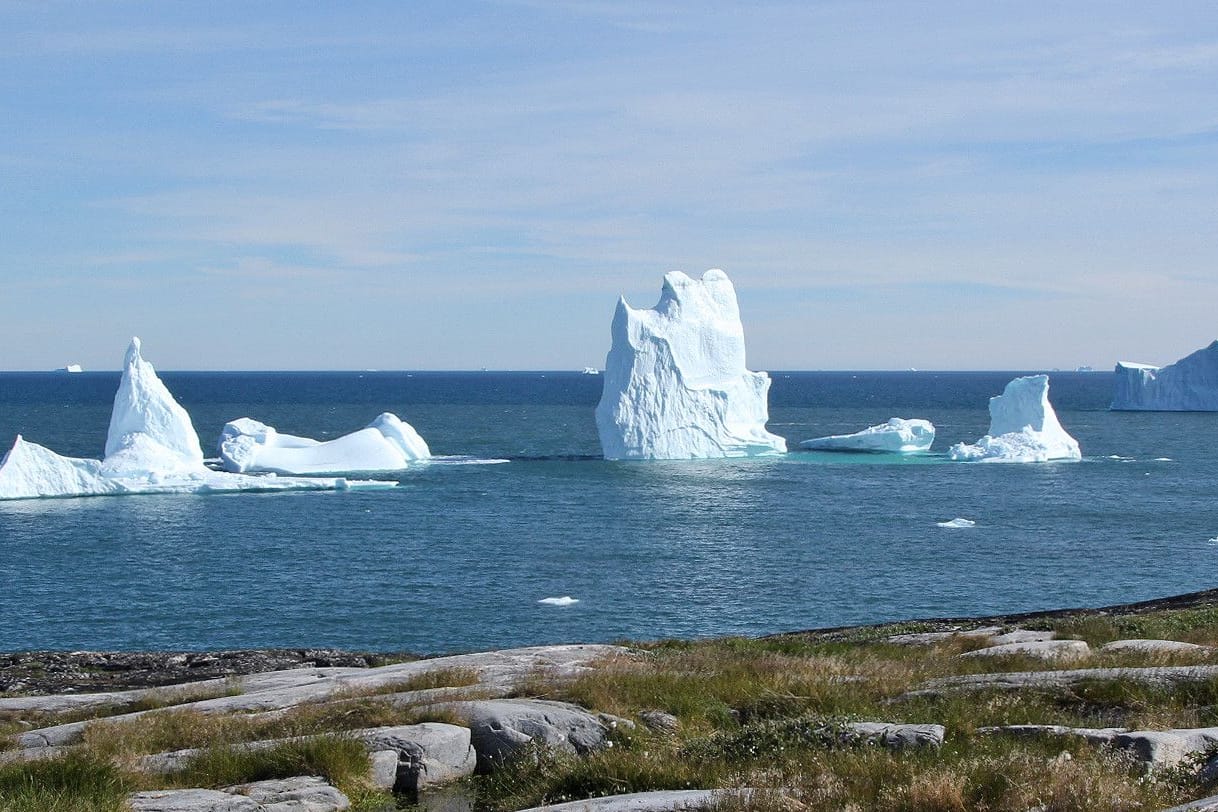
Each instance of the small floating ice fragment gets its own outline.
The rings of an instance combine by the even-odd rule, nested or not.
[[[1153,462],[1154,461],[1159,462],[1170,462],[1174,460],[1172,458],[1164,457],[1154,458]]]
[[[563,596],[559,597],[548,597],[538,600],[538,604],[542,604],[556,606],[568,606],[579,602],[579,599],[568,596]]]
[[[976,521],[958,517],[948,521],[938,522],[936,526],[944,528],[968,528],[976,526]]]

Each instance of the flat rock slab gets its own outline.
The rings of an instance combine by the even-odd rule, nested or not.
[[[1097,746],[1107,746],[1130,752],[1137,761],[1149,769],[1169,768],[1177,766],[1193,756],[1211,751],[1218,742],[1218,728],[1174,729],[1160,731],[1144,730],[1133,731],[1121,728],[1076,728],[1052,725],[1013,725],[978,729],[978,733],[989,734],[997,733],[1020,736],[1051,736],[1081,738]]]
[[[343,812],[350,807],[349,798],[319,777],[298,777],[265,781],[225,788],[221,790],[199,789],[165,790],[135,793],[127,797],[131,812]]]
[[[901,645],[933,645],[955,639],[989,638],[1002,631],[1002,627],[996,626],[989,626],[980,628],[933,632],[911,633],[894,635],[886,638],[884,642]]]
[[[723,801],[749,795],[750,790],[676,790],[644,792],[596,798],[527,809],[520,812],[674,812],[680,810],[691,810],[710,809]]]
[[[350,738],[360,742],[369,751],[374,782],[379,788],[411,792],[472,775],[476,764],[476,755],[471,743],[471,731],[465,727],[439,723],[423,723],[415,725],[394,726],[335,732],[327,735]],[[151,773],[168,774],[184,769],[204,751],[196,748],[143,756],[135,764],[140,771]],[[259,751],[319,737],[300,737],[247,742],[231,745],[235,751]],[[392,753],[392,765],[389,758],[385,753]]]
[[[1078,640],[1042,640],[1040,641],[1012,642],[979,649],[963,653],[957,656],[964,658],[971,658],[1020,655],[1044,659],[1069,659],[1083,657],[1090,653],[1090,648],[1086,642]]]
[[[225,696],[177,705],[173,709],[209,714],[264,712],[278,710],[309,702],[319,702],[354,692],[383,690],[433,672],[449,670],[469,670],[476,674],[480,684],[496,690],[507,688],[535,675],[543,675],[548,679],[567,679],[585,671],[593,661],[612,656],[627,656],[629,651],[621,647],[606,645],[566,645],[532,647],[421,660],[373,668],[307,668],[238,677],[239,695]],[[33,730],[16,736],[19,747],[37,747],[74,744],[80,740],[85,726],[92,723],[110,723],[127,721],[149,713],[164,712],[158,709],[104,717],[94,721],[80,721]]]
[[[1152,654],[1163,654],[1188,653],[1203,654],[1214,650],[1208,646],[1176,641],[1151,639],[1128,639],[1113,641],[1102,646],[1100,650],[1105,653],[1124,652],[1134,652]]]
[[[606,747],[611,723],[573,704],[540,700],[518,699],[501,699],[444,703],[430,707],[451,712],[468,725],[471,731],[473,746],[477,754],[477,771],[487,773],[526,747],[535,746],[577,754],[583,754]]]
[[[936,679],[928,682],[920,689],[904,694],[904,698],[933,695],[954,691],[987,690],[1052,689],[1068,688],[1085,682],[1123,680],[1145,685],[1168,688],[1176,685],[1207,681],[1218,677],[1218,665],[1174,666],[1127,668],[1090,668],[1053,671],[1013,672],[967,675]]]
[[[1052,641],[1056,639],[1056,633],[1052,631],[1040,631],[1016,629],[1009,632],[992,636],[989,641],[991,645],[1004,645],[1016,643],[1026,643]]]
[[[1218,812],[1218,796],[1211,796],[1209,797],[1200,799],[1193,801],[1165,810],[1165,812]]]

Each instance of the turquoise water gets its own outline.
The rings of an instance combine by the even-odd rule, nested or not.
[[[0,650],[324,646],[431,653],[533,643],[758,633],[927,616],[980,614],[1129,601],[1212,587],[1218,550],[1218,452],[1211,438],[1218,414],[1108,412],[1109,374],[1052,374],[1051,394],[1063,424],[1083,445],[1084,462],[1034,465],[957,465],[936,454],[920,458],[794,453],[782,458],[674,463],[613,463],[600,460],[592,414],[600,378],[569,373],[166,373],[162,377],[190,412],[207,446],[227,419],[249,415],[293,433],[323,437],[346,433],[388,409],[414,424],[436,453],[510,459],[502,465],[423,465],[401,474],[397,489],[364,492],[130,497],[0,502]],[[986,403],[1015,373],[779,373],[773,373],[770,429],[792,441],[862,428],[893,416],[929,418],[938,426],[935,452],[985,433]],[[62,453],[100,456],[117,374],[25,375],[0,373],[0,436],[6,444],[17,431]],[[537,604],[541,598],[567,595],[580,599],[569,608]],[[944,529],[936,524],[957,517],[974,519],[973,529]]]

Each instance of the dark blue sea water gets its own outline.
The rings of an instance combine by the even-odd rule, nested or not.
[[[1050,393],[1064,427],[1083,445],[1084,462],[1031,465],[957,464],[942,459],[793,453],[783,458],[673,463],[613,463],[600,460],[593,415],[601,378],[573,373],[164,373],[162,378],[191,414],[206,448],[229,419],[249,415],[291,433],[326,438],[360,428],[381,411],[393,411],[417,427],[435,453],[509,458],[503,465],[422,465],[403,473],[397,489],[324,493],[120,497],[0,503],[0,649],[116,649],[326,646],[430,653],[534,643],[759,633],[928,616],[963,615],[1123,602],[1213,587],[1218,563],[1218,414],[1108,412],[1112,377],[1104,373],[1053,373]],[[935,452],[986,433],[987,399],[1017,373],[777,373],[772,373],[770,429],[792,441],[860,429],[894,416],[929,418],[938,428]],[[20,433],[65,455],[101,456],[118,373],[71,375],[0,373],[0,444]],[[567,594],[580,600],[569,608],[540,605],[538,599]],[[974,519],[977,527],[951,530],[935,524],[958,516]]]

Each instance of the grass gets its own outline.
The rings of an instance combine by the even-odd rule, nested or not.
[[[1195,768],[1146,774],[1128,756],[1069,738],[984,735],[980,727],[1020,724],[1156,729],[1218,725],[1218,678],[1159,688],[1126,679],[1084,681],[1067,689],[981,690],[906,697],[907,692],[937,678],[999,671],[1216,663],[1215,654],[1093,653],[1082,660],[1046,662],[1028,657],[959,658],[983,642],[957,636],[927,647],[886,643],[888,635],[937,629],[934,624],[898,624],[864,630],[700,641],[663,641],[637,645],[632,655],[610,658],[575,678],[556,682],[537,675],[519,685],[514,695],[570,701],[637,722],[611,731],[612,747],[584,756],[536,750],[471,783],[479,808],[491,812],[603,795],[658,789],[755,787],[753,796],[725,796],[717,808],[766,810],[831,809],[890,812],[943,812],[951,810],[1078,812],[1166,808],[1204,793]],[[157,786],[222,786],[303,774],[323,775],[352,798],[356,809],[380,809],[393,800],[369,787],[365,748],[340,734],[356,728],[455,720],[442,711],[392,704],[381,695],[476,685],[478,675],[470,669],[446,669],[417,675],[389,685],[271,713],[219,716],[168,707],[132,720],[110,720],[89,726],[75,754],[48,762],[0,765],[0,810],[115,810],[126,791]],[[1195,608],[1142,615],[1039,619],[1038,625],[1098,646],[1114,638],[1148,637],[1218,643],[1218,609]],[[942,749],[891,751],[842,736],[846,723],[860,720],[942,724],[949,734]],[[143,774],[134,769],[140,755],[189,748],[203,749],[181,772],[166,777]],[[652,731],[641,721],[648,710],[675,715],[677,730]],[[13,715],[0,719],[0,734],[22,731],[32,720]],[[290,738],[272,747],[251,749],[234,744]]]

